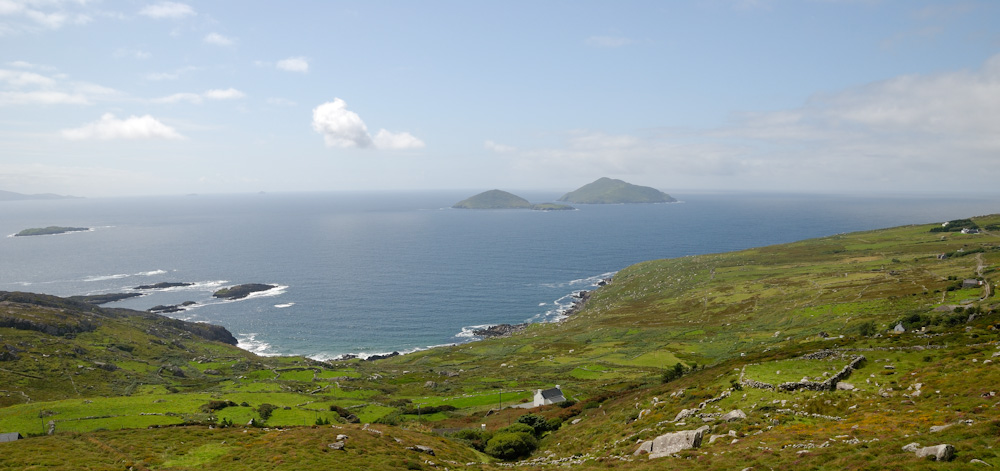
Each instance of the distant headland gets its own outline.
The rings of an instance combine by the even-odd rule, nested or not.
[[[548,211],[555,210],[571,210],[576,209],[570,206],[552,203],[533,204],[521,197],[505,191],[494,189],[473,196],[459,202],[452,206],[452,208],[461,209],[524,209]]]
[[[676,202],[677,200],[669,195],[654,188],[636,185],[620,180],[603,177],[564,195],[557,201],[581,204],[618,204],[641,203],[663,203]]]

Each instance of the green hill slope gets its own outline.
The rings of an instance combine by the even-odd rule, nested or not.
[[[655,203],[676,202],[677,200],[667,194],[653,188],[635,185],[620,180],[603,177],[564,195],[558,201],[582,204],[613,204],[636,203]]]
[[[995,293],[1000,256],[999,216],[972,218],[984,233],[931,232],[937,223],[847,234],[742,251],[644,262],[619,271],[611,283],[594,291],[583,310],[561,323],[534,325],[510,336],[372,361],[318,362],[301,358],[260,358],[180,329],[169,331],[157,321],[46,297],[43,303],[3,300],[8,317],[44,316],[51,330],[0,327],[0,341],[14,357],[1,360],[0,432],[44,433],[49,419],[56,422],[56,435],[32,437],[15,447],[0,442],[0,464],[19,470],[41,465],[43,455],[52,469],[120,469],[125,461],[147,469],[299,469],[341,462],[344,469],[429,469],[454,468],[505,469],[480,452],[516,420],[545,425],[532,439],[536,449],[521,466],[533,470],[571,464],[576,469],[948,469],[972,466],[971,459],[1000,466],[1000,390],[1000,318]],[[700,447],[657,459],[634,454],[643,442],[675,431],[689,431],[707,426]],[[534,390],[558,384],[571,402],[529,410],[509,407],[530,400]],[[931,463],[902,448],[911,443],[954,446],[954,463]],[[326,448],[334,433],[349,435],[347,452]],[[273,428],[208,428],[251,421]],[[438,457],[405,448],[413,443],[433,447]],[[377,434],[347,421],[376,422]],[[834,376],[851,389],[828,390]],[[723,416],[736,409],[746,416],[729,420]],[[114,363],[119,369],[107,372],[97,362]],[[468,429],[460,439],[446,435],[456,429]],[[164,363],[179,367],[183,376],[171,374]],[[186,427],[148,430],[147,426],[182,425]]]

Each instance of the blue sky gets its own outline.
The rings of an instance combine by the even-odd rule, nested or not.
[[[68,0],[0,0],[0,189],[28,193],[51,192],[84,196],[337,190],[488,189],[568,191],[604,175],[673,192],[728,189],[851,193],[995,191],[1000,157],[1000,2],[702,0],[698,1],[532,2],[407,1],[187,2]]]

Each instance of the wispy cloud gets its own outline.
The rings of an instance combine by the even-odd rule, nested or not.
[[[0,0],[0,36],[7,35],[38,32],[48,30],[56,30],[68,25],[83,25],[92,21],[92,17],[85,12],[86,1],[58,0]]]
[[[491,140],[488,140],[483,143],[485,148],[494,152],[501,153],[507,153],[512,152],[518,150],[514,147],[497,143]]]
[[[221,46],[231,46],[235,44],[235,39],[228,37],[218,33],[213,32],[207,35],[202,39],[206,43]]]
[[[165,1],[143,7],[138,14],[155,19],[178,19],[196,15],[195,10],[187,4],[167,1]]]
[[[367,127],[358,114],[347,109],[346,104],[342,99],[336,97],[334,101],[321,104],[314,109],[312,124],[314,130],[323,136],[327,147],[354,148],[402,149],[422,148],[426,145],[418,138],[407,132],[395,133],[382,129],[373,137],[369,133]]]
[[[883,187],[936,188],[941,181],[953,186],[965,178],[969,185],[991,185],[989,176],[1000,174],[1000,77],[1000,54],[986,61],[979,70],[926,75],[906,75],[814,96],[797,108],[738,114],[729,125],[708,129],[671,129],[632,135],[582,131],[570,132],[559,147],[518,150],[509,156],[518,168],[575,169],[621,175],[655,175],[692,185],[705,181],[717,185],[722,181],[746,187],[810,190],[845,190],[874,189]],[[943,172],[942,168],[971,170]]]
[[[242,92],[233,88],[226,89],[216,89],[208,90],[202,93],[198,93],[182,92],[151,100],[153,103],[166,104],[184,103],[201,104],[205,100],[231,100],[243,98],[247,96]]]
[[[60,132],[65,139],[76,140],[162,139],[186,139],[180,133],[150,115],[136,116],[131,116],[125,119],[118,119],[114,114],[106,113],[97,121],[86,124],[78,128],[67,129]]]
[[[306,58],[302,57],[291,57],[286,59],[281,60],[276,63],[276,67],[279,69],[292,72],[306,73],[309,69],[309,64]]]
[[[86,105],[120,95],[116,90],[91,83],[68,80],[63,74],[46,75],[24,70],[0,69],[0,106],[7,105],[29,105],[33,104],[50,105],[68,104],[73,105]],[[40,66],[34,66],[25,62],[15,64],[23,68],[42,70],[49,70]]]
[[[119,58],[132,58],[141,60],[148,59],[153,56],[151,53],[139,49],[119,48],[114,52],[114,57]]]

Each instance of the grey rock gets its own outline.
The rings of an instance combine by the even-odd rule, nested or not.
[[[681,431],[658,436],[652,441],[649,453],[649,458],[653,459],[671,455],[680,451],[700,447],[703,437],[704,429],[699,429],[695,430]]]
[[[945,424],[947,425],[934,426],[930,427],[930,432],[933,433],[939,432],[947,429],[953,426],[955,424]]]
[[[327,447],[333,450],[344,450],[345,444],[343,441],[336,441],[338,442],[328,443]]]
[[[940,444],[942,445],[931,446],[922,448],[915,451],[917,458],[931,458],[937,461],[949,461],[953,459],[955,450],[953,446],[949,444]]]
[[[908,452],[916,452],[919,448],[920,450],[920,444],[916,442],[912,442],[902,447],[902,450]]]
[[[746,413],[739,409],[737,409],[724,414],[720,419],[725,422],[729,422],[746,419],[747,417]]]
[[[838,390],[854,390],[855,388],[854,384],[843,382],[838,382],[836,386],[837,391]]]
[[[421,445],[413,445],[415,446],[405,448],[408,450],[415,451],[428,454],[435,457],[435,453],[433,449],[429,447]]]
[[[972,459],[971,461],[970,459],[970,464],[976,464],[985,465],[989,467],[993,467],[990,464],[984,461],[977,459]]]
[[[680,421],[692,416],[697,413],[697,409],[684,409],[678,413],[675,417],[673,421],[676,422]]]

